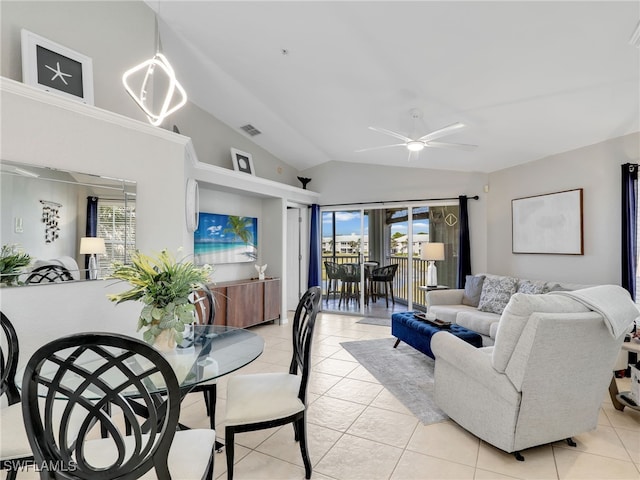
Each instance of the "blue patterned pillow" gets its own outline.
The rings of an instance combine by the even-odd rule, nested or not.
[[[518,281],[518,286],[517,293],[534,294],[543,294],[548,292],[547,287],[545,282],[541,281],[523,280]]]
[[[501,314],[508,303],[512,295],[516,292],[517,284],[517,279],[512,277],[486,277],[484,280],[478,307],[478,310],[486,312]]]

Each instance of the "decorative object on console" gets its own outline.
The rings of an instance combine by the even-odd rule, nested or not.
[[[23,272],[24,268],[30,264],[31,260],[30,255],[21,251],[18,245],[7,245],[2,246],[0,250],[0,284],[7,285],[17,284],[19,275]]]
[[[313,179],[309,178],[298,176],[297,178],[302,184],[302,188],[305,189],[307,188],[307,184]]]
[[[23,82],[42,90],[55,93],[70,99],[93,105],[94,101],[92,62],[91,58],[42,37],[23,28],[21,32],[22,52],[22,68]]]
[[[194,234],[194,244],[195,264],[200,265],[208,263],[212,264],[229,263],[252,262],[257,261],[258,233],[258,219],[253,217],[236,216],[201,212],[199,216],[198,227]]]
[[[90,255],[89,262],[89,280],[96,280],[99,275],[99,269],[96,255],[100,254],[105,255],[106,251],[105,243],[103,238],[95,237],[82,237],[80,241],[80,254]]]
[[[251,154],[244,152],[234,148],[231,148],[232,161],[234,170],[250,174],[255,176],[255,172]]]
[[[260,280],[264,280],[265,278],[265,271],[268,265],[266,264],[265,264],[261,266],[260,265],[256,265],[254,266],[258,273],[259,274],[258,279]]]
[[[512,253],[564,254],[571,255],[583,255],[583,188],[548,194],[520,198],[512,200]]]
[[[132,256],[130,265],[114,263],[114,270],[110,278],[122,280],[128,282],[132,288],[119,294],[108,294],[109,300],[118,303],[131,300],[140,300],[145,304],[139,317],[137,329],[147,328],[142,336],[145,341],[153,344],[160,350],[172,350],[178,343],[182,342],[186,324],[191,324],[194,320],[195,307],[189,300],[189,295],[201,285],[209,283],[212,266],[196,267],[192,261],[178,261],[166,250],[162,250],[156,258],[136,251]]]
[[[426,260],[429,262],[427,270],[427,286],[437,286],[437,269],[435,265],[435,261],[441,261],[445,259],[444,243],[432,242],[424,243],[421,253],[421,259]]]
[[[63,207],[60,203],[43,200],[39,200],[43,206],[42,217],[42,221],[45,225],[45,242],[48,244],[58,239],[60,230],[59,223],[60,216],[59,213],[59,209]]]

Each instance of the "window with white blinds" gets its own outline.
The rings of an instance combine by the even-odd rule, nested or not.
[[[112,273],[111,263],[115,261],[127,263],[129,254],[135,249],[135,202],[131,201],[127,201],[99,199],[98,204],[98,215],[97,236],[105,239],[106,254],[99,256],[99,266],[102,276],[106,277]]]

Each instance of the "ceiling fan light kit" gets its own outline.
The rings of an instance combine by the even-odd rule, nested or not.
[[[423,142],[417,141],[408,141],[406,145],[409,151],[414,152],[418,152],[424,149],[425,145]]]
[[[403,143],[388,145],[357,150],[356,152],[362,152],[398,146],[403,146],[407,148],[410,153],[422,151],[425,147],[446,148],[464,150],[470,151],[475,149],[478,145],[460,144],[456,143],[436,142],[435,140],[444,136],[449,135],[458,130],[465,128],[465,124],[458,122],[429,133],[417,139],[414,139],[393,131],[377,127],[369,127],[371,130],[388,135],[403,141]],[[418,109],[411,109],[410,114],[414,120],[422,118],[422,112]]]

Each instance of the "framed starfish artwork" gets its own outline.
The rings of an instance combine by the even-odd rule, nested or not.
[[[23,82],[40,89],[91,105],[94,103],[92,59],[82,54],[44,38],[32,32],[22,29],[21,33],[22,49],[22,66]]]

